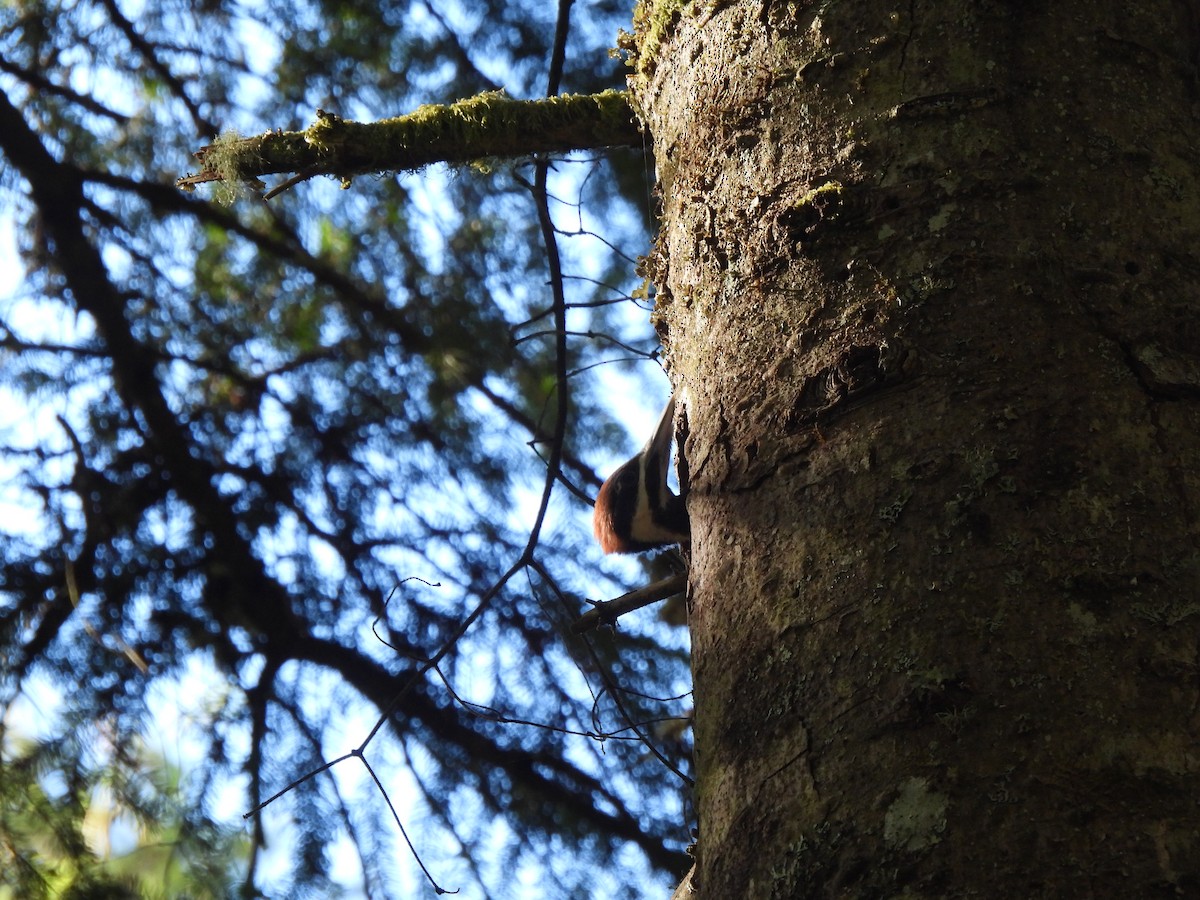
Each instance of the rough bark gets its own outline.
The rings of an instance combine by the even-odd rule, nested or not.
[[[861,0],[825,4],[742,2],[640,9],[634,89],[658,158],[666,219],[651,269],[659,288],[659,319],[688,421],[699,836],[696,884],[702,897],[1154,897],[1200,893],[1197,616],[1200,612],[1200,184],[1195,5],[1111,2],[890,4]]]

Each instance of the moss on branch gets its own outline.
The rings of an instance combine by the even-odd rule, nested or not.
[[[511,99],[498,92],[486,93],[448,105],[425,105],[406,115],[363,124],[318,109],[316,121],[302,132],[275,131],[249,138],[229,134],[196,152],[203,169],[179,179],[176,185],[188,191],[201,183],[219,181],[234,184],[256,181],[260,175],[296,172],[301,178],[324,173],[348,181],[356,174],[377,171],[411,171],[439,162],[459,165],[485,159],[518,157],[540,152],[555,152],[641,144],[641,135],[626,93],[612,90],[590,95],[568,95],[529,101]]]

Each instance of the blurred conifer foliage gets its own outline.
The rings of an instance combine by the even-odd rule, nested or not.
[[[440,887],[486,897],[640,896],[681,869],[688,821],[682,780],[642,740],[689,707],[686,640],[647,615],[585,640],[568,634],[585,601],[618,594],[586,532],[586,496],[633,441],[613,423],[611,396],[654,376],[656,342],[636,290],[635,258],[648,247],[653,163],[642,150],[583,153],[552,161],[548,185],[567,302],[565,360],[550,312],[553,293],[528,160],[499,161],[484,169],[359,176],[349,190],[317,178],[266,202],[249,192],[224,203],[172,187],[196,148],[230,128],[244,134],[305,126],[319,107],[364,122],[498,88],[519,99],[544,94],[558,9],[534,0],[240,2],[236,0],[17,0],[0,10],[0,209],[14,229],[19,268],[0,297],[0,713],[0,896],[334,896],[340,889],[375,897],[433,894],[417,859]],[[607,52],[632,14],[628,4],[599,0],[571,10],[561,90],[584,93],[622,86],[622,65]],[[546,476],[561,379],[567,371],[571,402],[558,481],[529,563],[502,580],[525,550]],[[299,784],[243,824],[240,816],[320,766],[349,752],[352,758]],[[130,847],[171,847],[139,870]],[[490,591],[495,594],[456,643],[447,643]],[[681,747],[657,747],[668,761],[688,771]],[[437,666],[413,678],[444,647]]]

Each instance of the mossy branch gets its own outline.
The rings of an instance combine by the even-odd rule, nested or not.
[[[297,173],[299,180],[322,173],[341,178],[346,184],[356,174],[380,171],[411,171],[439,162],[459,165],[486,159],[526,156],[533,153],[641,145],[642,137],[626,92],[610,91],[588,95],[569,95],[530,101],[513,100],[498,92],[485,93],[447,106],[425,105],[409,114],[372,123],[354,122],[318,109],[316,121],[306,130],[297,132],[276,131],[249,138],[226,135],[195,153],[204,168],[177,180],[177,186],[188,191],[205,182],[255,183],[262,174]]]

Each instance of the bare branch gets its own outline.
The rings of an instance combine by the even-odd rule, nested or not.
[[[572,624],[571,629],[574,633],[584,633],[604,624],[611,624],[623,615],[669,597],[685,589],[687,582],[687,573],[674,575],[618,597],[610,601],[596,603],[590,610],[582,615]]]

